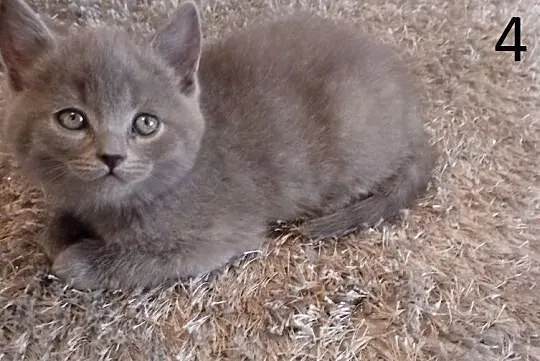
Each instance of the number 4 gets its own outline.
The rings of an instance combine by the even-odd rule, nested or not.
[[[521,44],[521,17],[512,17],[511,19],[505,28],[502,34],[496,43],[495,47],[495,51],[513,51],[514,55],[515,61],[521,61],[521,52],[527,51],[527,47]],[[514,26],[514,45],[503,45],[503,43]]]

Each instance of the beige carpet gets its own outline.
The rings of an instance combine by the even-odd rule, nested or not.
[[[355,22],[359,28],[399,47],[404,55],[413,57],[414,70],[425,90],[426,120],[442,156],[429,194],[397,224],[318,246],[289,235],[268,242],[268,249],[260,257],[224,271],[217,280],[154,290],[146,294],[84,293],[68,288],[47,274],[48,262],[32,242],[47,220],[41,193],[25,186],[8,155],[0,154],[0,360],[420,360],[540,360],[540,48],[540,5],[537,0],[458,0],[357,0],[203,0],[204,31],[209,39],[274,12],[289,12],[299,8]],[[115,23],[146,31],[156,26],[172,8],[173,1],[129,0],[101,1],[33,0],[41,10],[83,23]],[[511,53],[495,53],[494,45],[511,16],[522,16],[523,43],[529,47],[518,64]]]

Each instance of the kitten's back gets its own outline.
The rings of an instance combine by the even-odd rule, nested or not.
[[[284,218],[284,209],[290,210],[290,217],[301,211],[323,213],[348,205],[355,197],[369,195],[381,180],[391,177],[406,159],[414,155],[414,143],[426,144],[427,139],[415,109],[416,101],[412,84],[393,51],[386,46],[375,43],[364,37],[354,28],[325,19],[302,16],[296,16],[247,28],[220,42],[209,45],[201,57],[200,74],[203,111],[208,122],[209,134],[220,134],[214,142],[223,142],[223,146],[242,157],[262,184],[271,179],[266,188],[268,198],[279,199],[274,206],[276,215]]]

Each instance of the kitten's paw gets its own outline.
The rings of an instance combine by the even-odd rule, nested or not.
[[[76,244],[70,246],[63,251],[59,253],[53,263],[52,269],[52,273],[61,278],[74,287],[78,289],[95,289],[101,287],[102,282],[99,278],[99,272],[96,268],[86,246],[83,242]]]

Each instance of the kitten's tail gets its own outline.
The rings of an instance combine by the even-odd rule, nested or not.
[[[381,184],[371,195],[333,213],[307,221],[300,226],[300,232],[311,239],[321,239],[333,237],[339,237],[355,231],[362,226],[378,224],[381,220],[390,220],[398,215],[400,210],[409,207],[418,196],[425,191],[435,164],[435,153],[430,146],[426,146],[406,162],[396,174]]]

